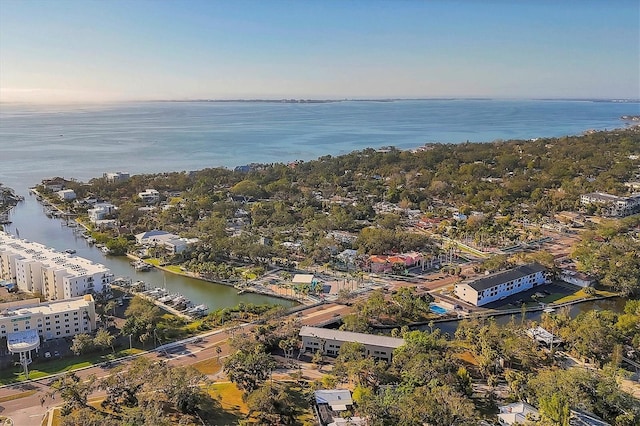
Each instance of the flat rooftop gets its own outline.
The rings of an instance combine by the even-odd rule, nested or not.
[[[111,271],[102,264],[95,263],[87,259],[60,252],[52,248],[49,248],[39,243],[22,240],[0,230],[0,250],[4,250],[20,256],[24,259],[33,260],[49,267],[63,269],[73,276],[78,276],[93,275],[99,273],[108,273]]]
[[[19,306],[11,306],[11,302],[0,304],[0,319],[9,318],[18,318],[35,314],[40,314],[47,315],[66,312],[73,311],[86,307],[93,301],[93,297],[89,295],[84,295],[86,296],[58,301],[46,302],[36,304]]]
[[[353,342],[395,349],[405,344],[404,339],[370,334],[350,332],[316,327],[303,326],[300,331],[299,335],[305,337],[311,337],[320,339],[333,340],[347,342]]]

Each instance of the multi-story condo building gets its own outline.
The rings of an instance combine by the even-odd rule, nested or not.
[[[77,257],[48,248],[41,244],[19,239],[0,231],[0,279],[15,282],[19,290],[32,293],[39,293],[47,300],[60,300],[101,292],[114,279],[109,269],[102,265],[83,258]]]
[[[614,217],[623,217],[640,212],[640,194],[634,194],[628,197],[621,197],[609,194],[598,192],[581,195],[580,202],[584,205],[596,205],[600,206],[604,215]]]
[[[300,331],[299,334],[302,339],[302,345],[303,351],[315,353],[319,350],[325,355],[338,356],[340,348],[345,342],[355,342],[360,343],[364,346],[366,356],[370,356],[376,359],[391,361],[393,350],[405,344],[404,339],[370,334],[341,331],[340,330],[303,326]]]
[[[96,330],[96,322],[95,303],[91,294],[80,297],[62,301],[41,303],[38,298],[0,304],[0,338],[4,337],[9,338],[11,334],[23,332],[29,330],[37,330],[39,336],[46,340],[73,336],[80,333],[89,333]]]
[[[462,300],[477,306],[481,306],[495,301],[503,299],[511,295],[530,289],[535,286],[544,284],[548,281],[545,275],[546,267],[536,263],[526,264],[509,270],[489,275],[472,281],[459,283],[455,285],[455,295]]]

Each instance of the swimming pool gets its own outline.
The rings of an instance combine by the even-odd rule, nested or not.
[[[436,314],[442,315],[447,313],[449,311],[448,310],[439,305],[432,303],[429,308],[430,308],[430,311]]]

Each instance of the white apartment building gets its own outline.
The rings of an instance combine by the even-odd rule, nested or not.
[[[538,263],[525,264],[509,270],[493,274],[468,282],[463,282],[455,285],[455,295],[462,300],[477,306],[481,306],[493,302],[546,283],[547,279],[545,275],[546,268]]]
[[[39,293],[47,300],[58,300],[76,297],[95,292],[102,292],[105,286],[113,280],[113,276],[108,268],[80,257],[76,257],[48,248],[41,244],[19,239],[0,231],[0,279],[15,282],[18,288],[23,291],[33,293]]]
[[[378,359],[387,361],[391,361],[393,350],[405,344],[404,339],[370,334],[341,331],[340,330],[303,326],[300,331],[299,334],[302,339],[302,350],[306,352],[310,352],[314,353],[319,350],[325,355],[334,356],[338,356],[340,347],[346,342],[355,342],[363,344],[365,348],[365,355]]]
[[[47,340],[73,336],[80,333],[89,333],[95,331],[96,323],[95,302],[90,294],[85,296],[62,301],[40,303],[38,298],[0,304],[0,338],[5,337],[9,338],[14,333],[18,333],[30,330],[37,330],[38,334],[42,339]]]
[[[621,197],[605,193],[597,192],[582,195],[580,200],[582,205],[598,205],[602,207],[603,214],[607,216],[618,217],[624,217],[636,213],[640,211],[640,194],[634,194],[628,197]]]
[[[154,204],[160,201],[160,195],[158,191],[154,189],[146,189],[145,191],[138,193],[138,195],[142,200],[144,202],[147,204]]]

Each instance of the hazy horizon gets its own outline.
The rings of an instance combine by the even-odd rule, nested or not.
[[[594,0],[555,2],[545,0],[476,2],[472,1],[409,1],[371,0],[333,1],[243,0],[231,2],[190,0],[181,2],[134,1],[110,2],[80,0],[40,1],[0,0],[0,103],[96,103],[166,101],[280,99],[427,99],[432,98],[553,99],[640,99],[640,2],[629,0],[612,2]]]

